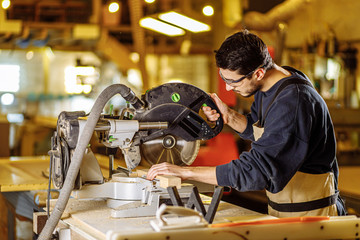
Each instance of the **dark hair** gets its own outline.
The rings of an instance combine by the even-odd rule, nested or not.
[[[265,68],[268,69],[273,67],[273,62],[266,45],[259,37],[251,33],[247,30],[243,30],[232,35],[225,40],[220,47],[219,50],[215,51],[215,55],[216,63],[217,67],[224,69],[228,69],[234,71],[238,71],[239,74],[247,74],[262,65],[265,65]]]

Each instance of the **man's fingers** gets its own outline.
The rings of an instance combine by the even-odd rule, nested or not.
[[[209,107],[203,107],[203,109],[204,113],[209,121],[216,121],[220,116],[220,115],[216,110],[212,109]]]
[[[147,179],[152,180],[158,175],[163,174],[165,174],[166,173],[167,165],[169,165],[169,163],[163,163],[159,164],[156,164],[152,166],[149,170],[147,175]]]

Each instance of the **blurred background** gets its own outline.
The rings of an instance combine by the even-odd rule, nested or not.
[[[280,65],[289,65],[299,69],[308,75],[330,108],[335,126],[338,140],[338,156],[340,163],[349,164],[359,163],[359,128],[360,120],[359,99],[360,87],[359,83],[358,50],[360,43],[360,26],[355,24],[360,2],[353,0],[273,0],[269,1],[261,0],[117,0],[2,0],[0,11],[0,72],[1,156],[22,156],[46,154],[50,143],[49,139],[58,115],[61,111],[83,110],[89,112],[95,99],[104,88],[115,83],[124,83],[140,95],[150,88],[170,81],[181,81],[195,85],[208,92],[216,92],[230,105],[242,112],[248,112],[252,100],[239,97],[225,91],[224,85],[219,79],[214,61],[214,50],[218,49],[222,41],[231,34],[245,28],[259,35],[266,43],[276,63]],[[199,22],[190,23],[190,31],[184,27],[176,27],[178,23],[169,24],[172,16],[184,23],[190,18]],[[111,99],[115,109],[125,104],[122,99]]]
[[[50,148],[50,138],[56,127],[57,116],[60,112],[81,110],[89,112],[96,98],[105,87],[117,83],[125,84],[140,96],[146,90],[167,82],[178,81],[192,84],[208,92],[215,92],[228,104],[241,113],[249,112],[252,98],[243,98],[225,90],[225,85],[219,78],[214,59],[214,52],[226,37],[242,29],[247,29],[258,35],[265,41],[274,60],[279,65],[290,65],[306,73],[328,105],[335,127],[338,146],[337,155],[340,166],[360,166],[360,111],[359,106],[360,84],[360,70],[358,66],[360,42],[360,26],[357,22],[360,1],[356,0],[0,0],[0,156],[4,159],[16,156],[45,156]],[[214,165],[228,162],[249,148],[249,143],[240,139],[225,127],[222,134],[202,145],[195,165]],[[125,106],[126,102],[119,96],[111,99],[104,111],[112,105],[115,111]],[[93,151],[101,154],[104,147],[95,145]],[[219,154],[219,147],[225,150]]]

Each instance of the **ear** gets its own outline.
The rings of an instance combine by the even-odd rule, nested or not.
[[[266,72],[263,68],[259,68],[259,70],[258,68],[254,74],[257,80],[262,80]]]

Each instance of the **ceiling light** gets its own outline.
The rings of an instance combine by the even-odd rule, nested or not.
[[[134,63],[138,63],[140,61],[140,57],[139,53],[136,52],[132,52],[132,54],[131,52],[129,56],[130,58]]]
[[[1,98],[1,103],[4,105],[10,105],[14,103],[14,98],[15,100],[14,94],[10,93],[6,93],[2,95]]]
[[[163,22],[150,17],[145,17],[139,21],[140,26],[144,27],[145,28],[150,29],[169,36],[178,36],[186,34],[184,30],[179,28]]]
[[[156,1],[154,0],[145,0],[146,3],[150,4]]]
[[[206,6],[204,6],[202,10],[203,14],[206,16],[212,16],[214,14],[214,10],[212,6],[208,5]]]
[[[2,8],[4,9],[8,9],[9,8],[11,3],[10,4],[10,0],[3,0],[1,6],[2,4]]]
[[[159,14],[159,18],[162,20],[183,28],[192,32],[201,32],[208,31],[211,29],[209,25],[203,23],[183,15],[175,12],[174,11],[170,11],[170,12]]]
[[[108,9],[110,13],[114,13],[118,11],[119,9],[119,4],[117,2],[113,2],[109,4]]]

